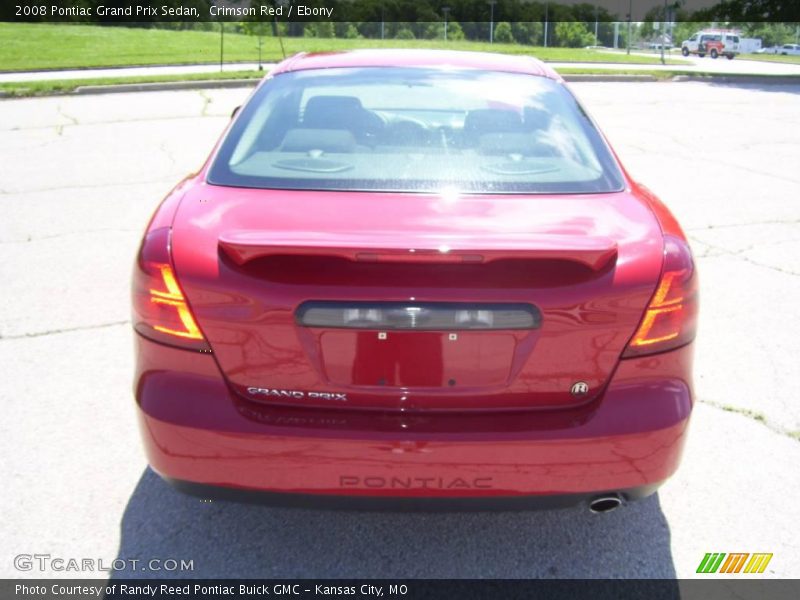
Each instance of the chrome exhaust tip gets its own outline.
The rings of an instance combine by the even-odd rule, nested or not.
[[[622,505],[622,499],[619,494],[614,493],[595,497],[589,503],[589,508],[591,512],[597,514],[610,512]]]

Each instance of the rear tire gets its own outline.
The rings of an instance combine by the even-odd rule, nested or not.
[[[685,57],[689,56],[689,52],[688,48],[684,47],[683,47],[681,51],[682,55]]]
[[[705,53],[700,53],[698,54],[699,58],[703,58],[705,57]]]
[[[718,53],[716,49],[711,49],[710,53],[710,57],[713,59],[717,59],[718,57]]]
[[[727,54],[726,56],[728,60],[733,60],[734,58],[734,54]]]

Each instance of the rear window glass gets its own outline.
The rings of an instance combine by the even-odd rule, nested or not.
[[[416,191],[439,191],[446,187],[466,191],[497,193],[581,193],[617,191],[623,187],[620,172],[598,132],[571,94],[559,83],[543,77],[465,69],[376,68],[372,67],[297,71],[278,75],[262,86],[236,119],[210,169],[208,180],[211,184],[276,189]]]

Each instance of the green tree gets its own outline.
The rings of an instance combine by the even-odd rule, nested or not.
[[[270,22],[258,20],[252,20],[241,23],[241,28],[243,33],[261,38],[272,34],[272,23]]]
[[[351,22],[336,22],[334,25],[335,37],[349,39],[358,39],[361,35],[355,23]]]
[[[701,22],[678,22],[673,29],[673,46],[679,47],[683,41],[688,39],[693,35],[707,26],[707,23]]]
[[[331,38],[335,37],[334,25],[332,21],[321,21],[316,23],[316,37],[323,38]]]
[[[463,30],[459,22],[455,21],[448,22],[448,40],[459,41],[465,39],[465,35]]]
[[[794,42],[795,34],[794,28],[784,23],[754,23],[744,29],[747,37],[760,38],[762,41],[762,47],[772,47]]]
[[[422,28],[421,38],[426,39],[443,39],[444,35],[444,26],[443,22],[430,22],[425,24],[420,24]]]
[[[510,23],[506,22],[500,22],[495,26],[494,35],[494,41],[501,43],[514,43],[514,38],[511,27]]]
[[[395,38],[401,40],[410,40],[417,39],[413,32],[410,28],[404,26],[398,29]]]
[[[694,14],[700,19],[714,20],[718,22],[721,20],[738,23],[764,19],[767,15],[771,23],[800,22],[800,4],[795,0],[728,0],[716,3],[712,7],[698,10]]]
[[[424,24],[421,37],[425,39],[437,39],[444,40],[445,32],[444,21]],[[455,21],[448,21],[447,28],[447,39],[451,41],[456,40],[461,40],[465,39],[464,31],[459,23]]]
[[[543,35],[543,24],[539,22],[514,22],[511,24],[512,34],[515,40],[519,43],[533,45],[541,44]]]
[[[364,37],[359,34],[358,29],[351,22],[347,28],[343,37],[347,39],[358,39]]]
[[[557,46],[570,47],[585,47],[594,43],[594,35],[588,31],[584,23],[572,21],[561,21],[556,24],[554,34]]]

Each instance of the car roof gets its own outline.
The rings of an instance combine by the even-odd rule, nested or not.
[[[289,72],[303,70],[353,67],[407,67],[411,68],[444,67],[525,74],[549,78],[558,81],[564,81],[555,71],[533,56],[461,51],[406,49],[366,49],[339,52],[301,53],[284,60],[270,73],[274,75]]]

